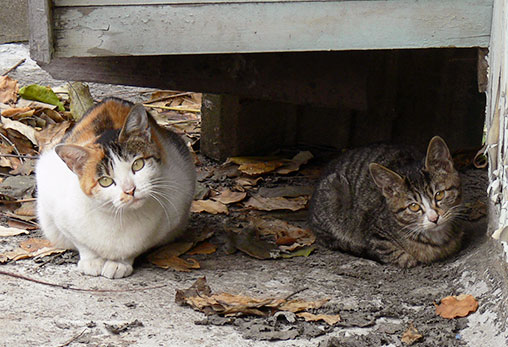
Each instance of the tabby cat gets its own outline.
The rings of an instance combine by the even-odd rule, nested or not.
[[[159,126],[140,104],[135,104],[116,98],[107,98],[90,109],[58,145],[42,154],[36,168],[37,188],[38,192],[37,211],[41,227],[46,237],[56,246],[79,250],[78,270],[87,275],[120,278],[132,274],[134,258],[149,248],[171,241],[185,230],[195,186],[195,168],[189,152],[183,140],[176,134]]]
[[[460,228],[455,227],[462,210],[461,199],[462,192],[460,174],[455,170],[449,150],[442,138],[435,136],[430,142],[424,159],[412,148],[384,144],[350,150],[331,162],[318,184],[311,201],[309,221],[312,228],[322,240],[331,248],[403,267],[412,267],[420,263],[429,263],[446,257],[459,250],[463,233]]]

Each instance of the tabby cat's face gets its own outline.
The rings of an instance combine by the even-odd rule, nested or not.
[[[398,174],[378,164],[370,164],[370,170],[372,177],[385,197],[388,206],[394,217],[407,237],[437,244],[446,242],[454,221],[459,216],[461,208],[461,186],[459,174],[453,167],[453,162],[446,144],[441,138],[435,137],[430,141],[424,166],[422,167],[416,163],[413,167],[409,167],[404,173]]]

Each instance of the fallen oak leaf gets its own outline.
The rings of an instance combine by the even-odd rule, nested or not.
[[[61,141],[72,124],[72,122],[68,121],[64,121],[64,122],[52,124],[49,125],[40,131],[35,133],[35,137],[40,150],[42,152],[52,148]]]
[[[187,252],[186,254],[191,255],[206,255],[215,253],[217,249],[217,246],[208,242],[202,242]]]
[[[279,174],[285,175],[299,170],[301,166],[305,164],[311,159],[314,157],[310,151],[301,151],[290,160],[286,162],[283,166],[277,169],[276,172]]]
[[[238,170],[248,175],[254,176],[269,173],[274,171],[283,165],[283,161],[270,161],[266,162],[261,162],[249,163],[241,164],[238,168]]]
[[[308,201],[308,197],[304,197],[302,196],[294,198],[275,197],[273,198],[264,198],[260,196],[252,196],[248,201],[244,203],[245,207],[251,208],[264,211],[285,210],[297,211],[305,208]]]
[[[338,323],[341,319],[339,315],[334,315],[318,314],[318,315],[307,312],[302,312],[295,314],[299,317],[301,317],[305,319],[305,321],[319,321],[321,320],[332,326]]]
[[[52,246],[51,242],[49,240],[42,238],[31,238],[24,241],[23,241],[19,244],[20,248],[25,250],[29,252],[35,252],[43,248],[51,248]]]
[[[12,108],[4,110],[1,113],[2,116],[15,119],[19,119],[28,116],[32,116],[34,113],[36,111],[29,107],[14,107],[16,108]]]
[[[8,76],[0,76],[0,102],[3,103],[8,103],[12,102],[13,103],[17,100],[18,88],[18,81]]]
[[[185,259],[175,256],[173,256],[165,259],[161,259],[151,260],[153,264],[161,268],[167,269],[171,268],[177,271],[182,272],[189,272],[193,269],[199,269],[200,265],[198,261],[192,258]]]
[[[264,179],[262,177],[258,177],[254,178],[242,176],[242,177],[237,178],[235,181],[236,184],[243,187],[251,187],[256,186],[259,182],[260,181]]]
[[[229,214],[229,210],[228,210],[227,206],[220,202],[211,200],[194,200],[191,205],[191,212],[197,213],[206,212],[213,214],[221,214],[219,213]]]
[[[233,252],[237,249],[247,254],[252,257],[259,259],[271,259],[278,258],[280,254],[278,247],[272,243],[259,238],[255,230],[251,228],[243,229],[239,232],[229,232],[228,237],[229,247],[234,249]]]
[[[27,234],[29,233],[27,230],[11,227],[0,226],[0,237],[6,237],[15,236],[23,234]]]
[[[219,193],[221,194],[211,197],[212,200],[217,201],[225,205],[226,205],[238,202],[244,200],[248,193],[244,192],[235,192],[228,189],[226,189]]]
[[[439,305],[436,305],[436,314],[444,318],[449,319],[453,319],[459,317],[465,317],[471,313],[475,313],[479,306],[479,305],[476,299],[472,295],[466,294],[462,294],[457,296],[449,296],[442,299]]]
[[[295,313],[311,309],[317,309],[321,307],[331,299],[323,299],[315,301],[307,301],[300,299],[294,299],[286,302],[277,307],[279,310],[292,312]]]
[[[402,342],[408,345],[410,345],[423,338],[423,337],[414,326],[411,322],[408,328],[403,334],[403,335],[401,339]]]
[[[18,121],[12,120],[8,118],[1,116],[3,117],[0,117],[2,123],[2,127],[5,129],[10,129],[15,130],[30,140],[30,141],[33,145],[37,145],[37,141],[35,137],[35,133],[36,131],[34,128],[24,124]]]
[[[283,258],[291,258],[300,256],[307,257],[316,249],[316,246],[313,245],[311,246],[304,247],[290,253],[282,253],[281,256]]]

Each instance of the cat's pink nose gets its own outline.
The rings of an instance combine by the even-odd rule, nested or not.
[[[427,217],[430,222],[435,223],[437,224],[439,217],[438,212],[437,214],[434,210],[430,210]]]
[[[133,187],[127,190],[124,190],[124,193],[128,195],[134,196],[134,194],[136,187]]]

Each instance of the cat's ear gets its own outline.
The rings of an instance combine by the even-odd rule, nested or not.
[[[69,169],[79,176],[82,176],[84,166],[90,155],[89,150],[84,147],[76,145],[68,144],[60,144],[55,147],[55,151],[60,158],[65,162]]]
[[[428,146],[427,153],[425,161],[425,170],[429,172],[441,172],[445,174],[453,173],[455,171],[453,165],[453,161],[448,148],[442,137],[436,136],[431,139]]]
[[[120,142],[126,138],[131,134],[145,134],[149,135],[148,127],[149,127],[148,115],[146,110],[142,104],[135,104],[131,109],[126,119],[119,136],[119,140]]]
[[[391,170],[379,164],[375,163],[369,163],[369,170],[375,184],[380,188],[382,192],[385,197],[391,197],[404,186],[404,181],[403,177]]]

